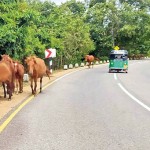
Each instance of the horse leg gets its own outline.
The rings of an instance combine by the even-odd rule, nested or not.
[[[6,90],[5,83],[3,81],[2,84],[4,92],[4,98],[6,98]]]
[[[22,75],[21,82],[21,92],[23,92],[23,77]]]
[[[37,82],[37,78],[35,78],[34,81],[34,96],[36,94]]]
[[[42,91],[42,76],[40,79],[40,94]]]
[[[33,79],[31,77],[31,82],[30,87],[31,85],[32,94],[34,94],[33,85]]]
[[[94,62],[92,62],[92,69],[94,65]]]
[[[16,93],[18,96],[18,79],[15,79],[15,83]]]
[[[23,81],[20,77],[19,82],[19,93],[22,93],[23,91]]]
[[[89,69],[91,65],[91,62],[89,62]]]
[[[7,93],[9,96],[8,100],[11,100],[12,92],[12,83],[8,82],[10,83],[7,83]]]
[[[21,82],[19,77],[18,81],[19,85],[19,93],[21,93]]]

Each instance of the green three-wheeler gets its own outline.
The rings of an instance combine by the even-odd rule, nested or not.
[[[114,72],[114,71],[117,72],[124,72],[128,73],[128,51],[126,50],[111,50],[109,57],[109,73]]]

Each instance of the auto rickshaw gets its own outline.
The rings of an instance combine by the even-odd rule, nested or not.
[[[111,50],[109,58],[109,73],[113,72],[114,71],[120,72],[122,71],[128,73],[128,51],[126,50]]]

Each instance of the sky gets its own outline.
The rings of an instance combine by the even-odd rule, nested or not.
[[[68,1],[70,0],[48,0],[49,1],[53,2],[57,5],[61,5],[60,4]],[[45,0],[40,0],[44,2],[45,1],[47,1]],[[82,1],[83,0],[81,0],[81,1]]]
[[[52,0],[51,1],[56,3],[54,4],[60,5],[62,3],[66,2],[68,0]]]
[[[60,5],[62,3],[66,2],[68,0],[47,0],[53,2],[58,5]],[[40,0],[43,1],[47,1],[45,0]]]

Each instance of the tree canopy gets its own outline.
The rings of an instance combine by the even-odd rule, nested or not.
[[[57,56],[55,59],[57,62],[59,67],[66,63],[74,63],[78,61],[81,61],[85,54],[93,53],[97,57],[108,56],[110,50],[114,48],[114,46],[118,46],[122,49],[127,49],[130,54],[139,54],[150,55],[150,39],[149,41],[150,33],[150,4],[149,0],[142,1],[138,0],[134,1],[122,0],[88,0],[82,1],[71,0],[61,4],[59,6],[52,2],[48,1],[42,2],[39,0],[0,0],[0,53],[2,54],[6,53],[17,59],[23,60],[28,55],[34,54],[44,59],[44,51],[48,48],[55,48],[57,52]]]

